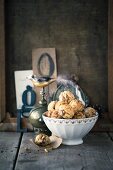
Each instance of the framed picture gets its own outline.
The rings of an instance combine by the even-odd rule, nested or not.
[[[35,74],[35,75],[40,77],[43,76],[48,76],[53,78],[57,78],[57,70],[56,59],[56,55],[55,48],[37,48],[32,51],[32,60],[33,74]],[[46,98],[48,101],[50,97],[54,92],[57,88],[57,83],[55,82],[51,84],[47,87],[46,88]],[[36,90],[37,95],[37,99],[40,100],[40,90],[38,87]]]
[[[20,71],[16,71],[14,72],[15,80],[15,85],[16,95],[16,99],[17,109],[21,109],[22,105],[23,105],[22,100],[22,95],[25,90],[26,90],[26,86],[29,85],[32,87],[33,87],[33,85],[31,81],[26,78],[28,76],[33,74],[33,71],[31,70],[24,70]]]

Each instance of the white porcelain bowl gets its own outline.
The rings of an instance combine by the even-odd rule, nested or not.
[[[45,123],[48,128],[52,133],[53,134],[57,136],[62,138],[63,140],[63,142],[61,143],[68,145],[75,145],[82,144],[83,142],[83,137],[92,129],[96,122],[98,118],[98,114],[97,112],[95,117],[80,119],[64,119],[50,118],[46,116],[43,113],[43,119]]]

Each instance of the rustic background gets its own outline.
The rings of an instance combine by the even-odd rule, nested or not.
[[[108,105],[108,95],[107,56],[108,14],[108,1],[106,0],[66,0],[55,0],[57,1],[49,0],[17,0],[19,1],[11,0],[5,0],[5,20],[6,42],[6,97],[7,111],[13,114],[17,113],[16,112],[16,99],[15,95],[14,72],[16,70],[21,70],[32,69],[32,49],[37,48],[56,48],[57,63],[58,71],[58,75],[67,75],[76,74],[79,78],[79,84],[84,90],[90,98],[93,104],[99,104],[104,106],[107,111]]]
[[[5,31],[4,30],[4,0],[0,0],[0,123],[4,118],[6,113],[5,106],[5,44],[4,37],[5,39],[4,35]]]

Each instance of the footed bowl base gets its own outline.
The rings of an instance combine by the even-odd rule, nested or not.
[[[63,139],[62,144],[67,145],[78,145],[83,143],[83,140],[81,139],[71,139],[69,140]]]

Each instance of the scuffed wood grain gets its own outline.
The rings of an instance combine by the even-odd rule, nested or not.
[[[113,132],[111,133],[109,133],[109,134],[111,138],[112,141],[113,139]]]
[[[17,152],[17,150],[19,142],[20,137],[20,133],[8,132],[0,132],[0,170],[12,170],[13,168],[13,167],[15,160]]]
[[[109,14],[108,19],[109,17],[108,28],[108,103],[109,115],[112,120],[113,120],[113,102],[112,104],[113,98],[113,75],[112,77],[113,73],[113,8],[112,10],[113,5],[113,1],[111,0],[109,0]]]
[[[17,162],[16,166],[16,170],[30,170],[31,168],[35,170],[35,169],[42,170],[47,170],[51,169],[58,170],[83,170],[81,169],[88,170],[95,170],[93,169],[100,170],[111,170],[113,166],[113,162],[110,158],[110,155],[112,155],[113,145],[113,143],[109,137],[107,133],[91,133],[87,135],[84,139],[84,143],[82,145],[74,146],[70,146],[62,145],[58,148],[47,153],[42,150],[37,149],[34,144],[31,143],[29,139],[33,138],[34,134],[32,133],[26,133],[28,134],[24,134],[21,145]]]
[[[4,0],[1,0],[0,3],[0,123],[5,117],[5,112],[6,114],[5,109],[6,109],[5,106],[5,39],[4,24]]]

